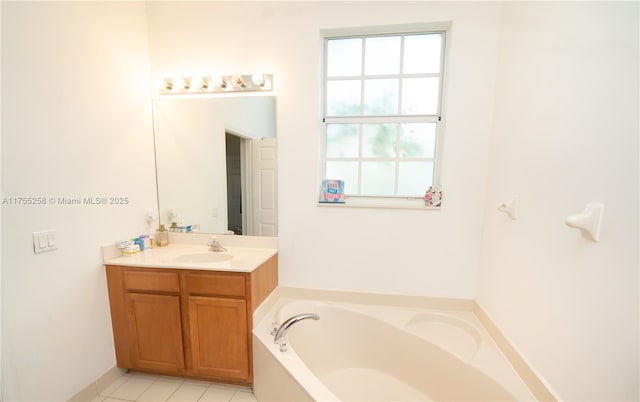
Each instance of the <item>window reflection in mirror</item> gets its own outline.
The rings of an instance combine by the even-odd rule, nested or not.
[[[260,236],[277,236],[277,198],[275,96],[249,96],[244,97],[192,98],[169,97],[156,99],[153,105],[157,174],[159,217],[162,224],[170,228],[174,222],[180,231],[192,230],[207,233],[225,234],[229,233]]]

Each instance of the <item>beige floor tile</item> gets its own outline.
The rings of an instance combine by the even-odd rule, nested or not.
[[[152,374],[140,372],[132,371],[130,371],[125,375],[140,378],[145,378],[149,379],[154,380],[158,379],[160,376]]]
[[[211,382],[198,380],[185,378],[184,380],[184,384],[198,385],[203,387],[207,387],[213,383]]]
[[[204,394],[208,387],[199,385],[183,383],[176,391],[168,400],[172,402],[194,402],[198,401],[200,397]]]
[[[142,402],[161,402],[165,401],[171,397],[174,393],[181,385],[179,382],[171,381],[156,380],[140,397],[138,397],[137,401]]]
[[[125,375],[118,378],[112,383],[107,386],[104,390],[99,393],[99,396],[107,397],[108,396],[115,391],[121,386],[129,379],[129,375]]]
[[[175,382],[182,383],[185,381],[185,378],[173,376],[165,375],[158,375],[157,378],[159,380],[167,381],[171,381]]]
[[[257,402],[257,400],[253,394],[253,393],[246,391],[238,390],[233,396],[230,400],[230,401],[235,402]]]
[[[230,401],[236,391],[233,387],[229,387],[221,386],[215,384],[211,385],[200,399],[199,402],[226,402]]]
[[[92,400],[89,402],[102,402],[105,398],[101,396],[97,396]]]
[[[122,399],[134,401],[153,384],[153,380],[139,376],[127,375],[128,380],[112,393],[108,396],[111,398]]]

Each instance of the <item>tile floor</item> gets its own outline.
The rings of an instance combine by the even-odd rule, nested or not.
[[[128,372],[111,384],[91,402],[120,402],[127,401],[150,402],[230,402],[257,402],[250,388],[231,385],[184,379],[175,377],[157,376],[133,372]]]

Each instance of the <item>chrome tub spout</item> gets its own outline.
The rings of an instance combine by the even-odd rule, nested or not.
[[[289,328],[294,324],[300,321],[307,319],[319,320],[319,315],[312,313],[305,313],[301,314],[298,314],[288,319],[282,323],[275,333],[274,339],[274,343],[280,344],[280,350],[284,352],[286,349],[286,342],[284,338]]]

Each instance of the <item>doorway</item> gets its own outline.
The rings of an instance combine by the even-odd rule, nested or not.
[[[226,162],[227,196],[227,229],[237,235],[242,235],[244,231],[243,218],[243,192],[245,176],[243,169],[243,161],[242,152],[244,139],[228,132],[225,133],[226,145]]]
[[[227,129],[225,133],[226,153],[227,207],[227,229],[229,234],[259,236],[277,236],[277,204],[276,143],[276,138],[253,138],[243,136]]]

